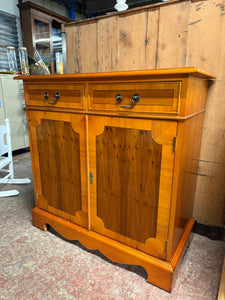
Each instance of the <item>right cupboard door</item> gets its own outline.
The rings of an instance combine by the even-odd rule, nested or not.
[[[166,259],[166,250],[168,233],[174,158],[173,144],[177,129],[177,122],[173,121],[137,119],[114,117],[88,116],[88,130],[90,198],[90,226],[92,230],[113,239],[152,255],[162,259]]]

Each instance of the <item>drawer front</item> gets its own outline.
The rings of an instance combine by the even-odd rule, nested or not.
[[[25,87],[26,103],[28,105],[32,105],[45,106],[54,107],[69,108],[84,109],[85,105],[84,96],[84,84],[66,83],[49,83],[47,84],[43,83],[31,84],[27,83]]]
[[[179,114],[179,109],[181,89],[182,82],[180,81],[164,82],[158,81],[156,82],[122,83],[90,83],[88,92],[89,96],[89,109],[98,110],[128,111],[136,112],[157,113],[168,113]],[[140,96],[140,100],[137,102],[131,98],[137,94]],[[115,100],[117,95],[120,95],[117,97],[119,101]]]

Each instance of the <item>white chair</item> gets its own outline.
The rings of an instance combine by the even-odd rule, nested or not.
[[[9,120],[5,118],[5,124],[7,125],[0,125],[0,184],[24,184],[29,183],[32,181],[29,179],[14,179],[13,161],[12,156],[11,137]],[[9,191],[0,191],[0,197],[2,197],[15,196],[19,194],[19,190],[11,190]],[[6,145],[5,142],[4,137],[6,134]],[[3,174],[6,173],[5,177],[1,174]],[[4,154],[8,154],[5,157]]]

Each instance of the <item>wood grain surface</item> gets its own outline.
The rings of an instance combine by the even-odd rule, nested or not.
[[[73,215],[75,215],[77,211],[81,210],[81,183],[80,160],[80,155],[79,134],[73,131],[71,123],[63,121],[59,121],[43,119],[37,129],[37,142],[40,167],[40,174],[42,190],[42,194],[48,201],[48,205]]]
[[[37,204],[39,207],[54,214],[83,226],[88,227],[87,208],[87,197],[86,184],[87,180],[86,175],[85,138],[84,134],[85,130],[85,125],[84,116],[63,114],[61,113],[41,112],[29,111],[28,114],[31,151],[35,185],[35,193]]]
[[[97,216],[101,218],[106,228],[113,231],[143,243],[150,237],[156,237],[156,232],[160,176],[162,148],[162,146],[154,142],[151,135],[151,131],[147,131],[134,129],[126,129],[106,126],[103,133],[96,137],[97,188]]]
[[[172,121],[148,120],[138,119],[126,118],[98,117],[98,123],[95,116],[88,116],[89,130],[89,166],[94,178],[93,182],[90,186],[90,215],[91,229],[126,244],[162,259],[166,259],[166,246],[168,234],[169,215],[172,185],[174,156],[173,147],[174,137],[177,131],[177,121]],[[101,170],[98,161],[100,153],[97,156],[96,149],[103,153],[103,148],[96,144],[104,133],[106,127],[114,128],[118,128],[117,131],[122,133],[125,128],[130,130],[124,132],[130,132],[126,138],[128,139],[131,133],[151,131],[151,135],[153,140],[162,147],[158,204],[156,233],[156,237],[151,237],[143,242],[137,240],[137,232],[136,225],[139,228],[144,227],[144,222],[149,225],[154,224],[150,220],[146,220],[146,213],[143,209],[143,201],[147,205],[151,205],[151,201],[148,196],[142,194],[138,181],[141,185],[141,177],[143,182],[148,179],[148,187],[142,187],[148,194],[153,188],[151,185],[157,184],[157,176],[151,171],[152,161],[149,160],[149,156],[136,156],[137,161],[132,163],[132,156],[129,155],[134,170],[130,169],[129,173],[132,174],[139,172],[140,175],[135,174],[135,181],[133,185],[127,173],[126,180],[121,178],[121,174],[118,173],[122,166],[116,163],[116,156],[111,162],[112,170],[112,174],[106,174],[107,178],[102,178],[110,164],[110,156],[104,156],[106,161],[101,163],[103,168]],[[101,214],[106,214],[110,217],[98,218],[98,191],[99,185],[103,184],[102,188],[107,190],[108,182],[108,175],[113,181],[111,184],[113,188],[111,197],[105,193],[106,201],[113,201],[111,210],[106,211],[108,208],[102,208]],[[119,224],[114,223],[120,222],[120,218],[116,221],[116,215],[121,213],[122,206],[126,204],[126,199],[127,195],[122,195],[121,192],[125,190],[128,185],[130,190],[126,190],[132,197],[131,212],[125,211],[131,216],[127,221],[127,227],[128,233],[125,235],[119,233],[121,229]],[[123,141],[111,136],[109,147],[113,148],[112,140],[115,145],[122,146]],[[135,147],[140,147],[134,139],[127,151],[137,151]],[[141,229],[145,236],[151,233],[151,228]],[[122,191],[118,190],[120,185],[119,178],[123,179],[124,186]],[[115,225],[107,225],[107,218]],[[150,179],[150,174],[156,176],[152,182]],[[122,196],[123,202],[119,197],[116,192]],[[119,217],[126,219],[125,214]],[[106,225],[114,227],[108,229]],[[140,217],[143,212],[145,217]],[[144,195],[142,200],[139,196]],[[149,217],[154,216],[151,212]],[[147,178],[142,177],[146,174]],[[106,226],[103,221],[105,218]],[[97,174],[98,168],[100,173]],[[154,200],[153,202],[152,210],[154,205]],[[145,167],[149,168],[146,171]],[[142,170],[142,175],[139,171]],[[106,202],[103,202],[104,207]],[[148,212],[152,209],[149,208]],[[115,229],[119,232],[114,231]]]
[[[148,281],[170,291],[174,272],[187,245],[188,238],[193,226],[192,212],[205,102],[207,91],[207,80],[211,78],[209,74],[194,68],[164,70],[160,75],[160,70],[133,72],[100,73],[83,75],[39,76],[23,77],[26,101],[34,99],[26,106],[30,141],[36,203],[37,207],[33,211],[34,224],[44,230],[48,224],[65,237],[78,240],[88,247],[100,250],[109,257],[119,262],[138,264],[144,267],[148,274]],[[38,105],[32,102],[38,97],[38,85],[41,93],[45,87],[56,87],[58,83],[65,91],[67,85],[73,89],[76,84],[82,87],[85,106],[83,111],[70,106],[74,101],[73,93],[69,92],[62,108],[52,105]],[[128,99],[133,92],[137,91],[145,97],[138,116],[133,107],[122,110],[117,116],[112,109],[104,110],[106,105],[111,105],[115,100],[113,93],[119,91]],[[165,112],[160,110],[162,106],[170,106],[176,101],[176,113],[170,115],[170,119],[164,119]],[[94,101],[101,107],[93,112],[91,105]],[[156,101],[155,111],[146,113],[147,106],[154,106]],[[33,89],[29,90],[28,86],[33,86],[37,96],[33,96]]]
[[[225,35],[224,0],[206,1],[170,1],[166,3],[161,3],[119,13],[112,16],[109,15],[90,20],[65,25],[65,31],[75,35],[77,28],[86,28],[87,32],[92,26],[101,27],[101,33],[103,24],[106,31],[101,40],[101,45],[105,45],[105,49],[113,48],[113,55],[107,56],[108,50],[104,54],[104,49],[100,48],[101,56],[104,60],[95,60],[97,66],[95,70],[100,71],[109,70],[108,66],[110,65],[110,71],[139,70],[157,68],[167,68],[196,66],[216,75],[217,79],[214,84],[210,86],[207,98],[205,118],[200,156],[193,215],[196,220],[200,223],[223,227],[224,223],[225,193],[224,185],[225,179],[225,162],[224,149],[225,145],[224,132],[224,121],[225,101],[224,97],[225,73]],[[118,34],[111,31],[108,36],[107,31],[112,21],[112,28],[120,28]],[[72,64],[68,64],[67,73],[74,73],[76,68]],[[99,48],[92,47],[88,42],[89,47],[98,53],[93,53],[92,58],[98,55]],[[84,52],[77,64],[85,60],[88,52]],[[74,61],[74,53],[69,52],[68,61]],[[97,32],[93,44],[100,38]],[[69,35],[67,41],[68,48],[71,48]],[[93,70],[90,63],[90,69],[85,69],[85,73]],[[84,39],[80,36],[80,40]]]

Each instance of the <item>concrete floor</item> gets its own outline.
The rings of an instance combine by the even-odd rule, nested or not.
[[[112,262],[102,256],[99,252],[87,250],[77,242],[70,242],[60,237],[51,229],[45,233],[32,225],[32,217],[31,212],[34,205],[33,183],[16,187],[20,192],[19,196],[0,199],[0,299],[15,300],[45,299],[92,300],[119,300],[126,299],[133,300],[176,299],[182,300],[189,299],[193,300],[197,299],[212,300],[217,298],[225,249],[225,243],[221,241],[214,241],[202,236],[195,234],[179,268],[178,277],[171,294],[164,291],[146,282],[146,272],[142,267],[122,265]],[[32,179],[32,174],[29,152],[14,157],[15,178],[27,177]],[[1,185],[2,190],[12,189],[16,186]]]

